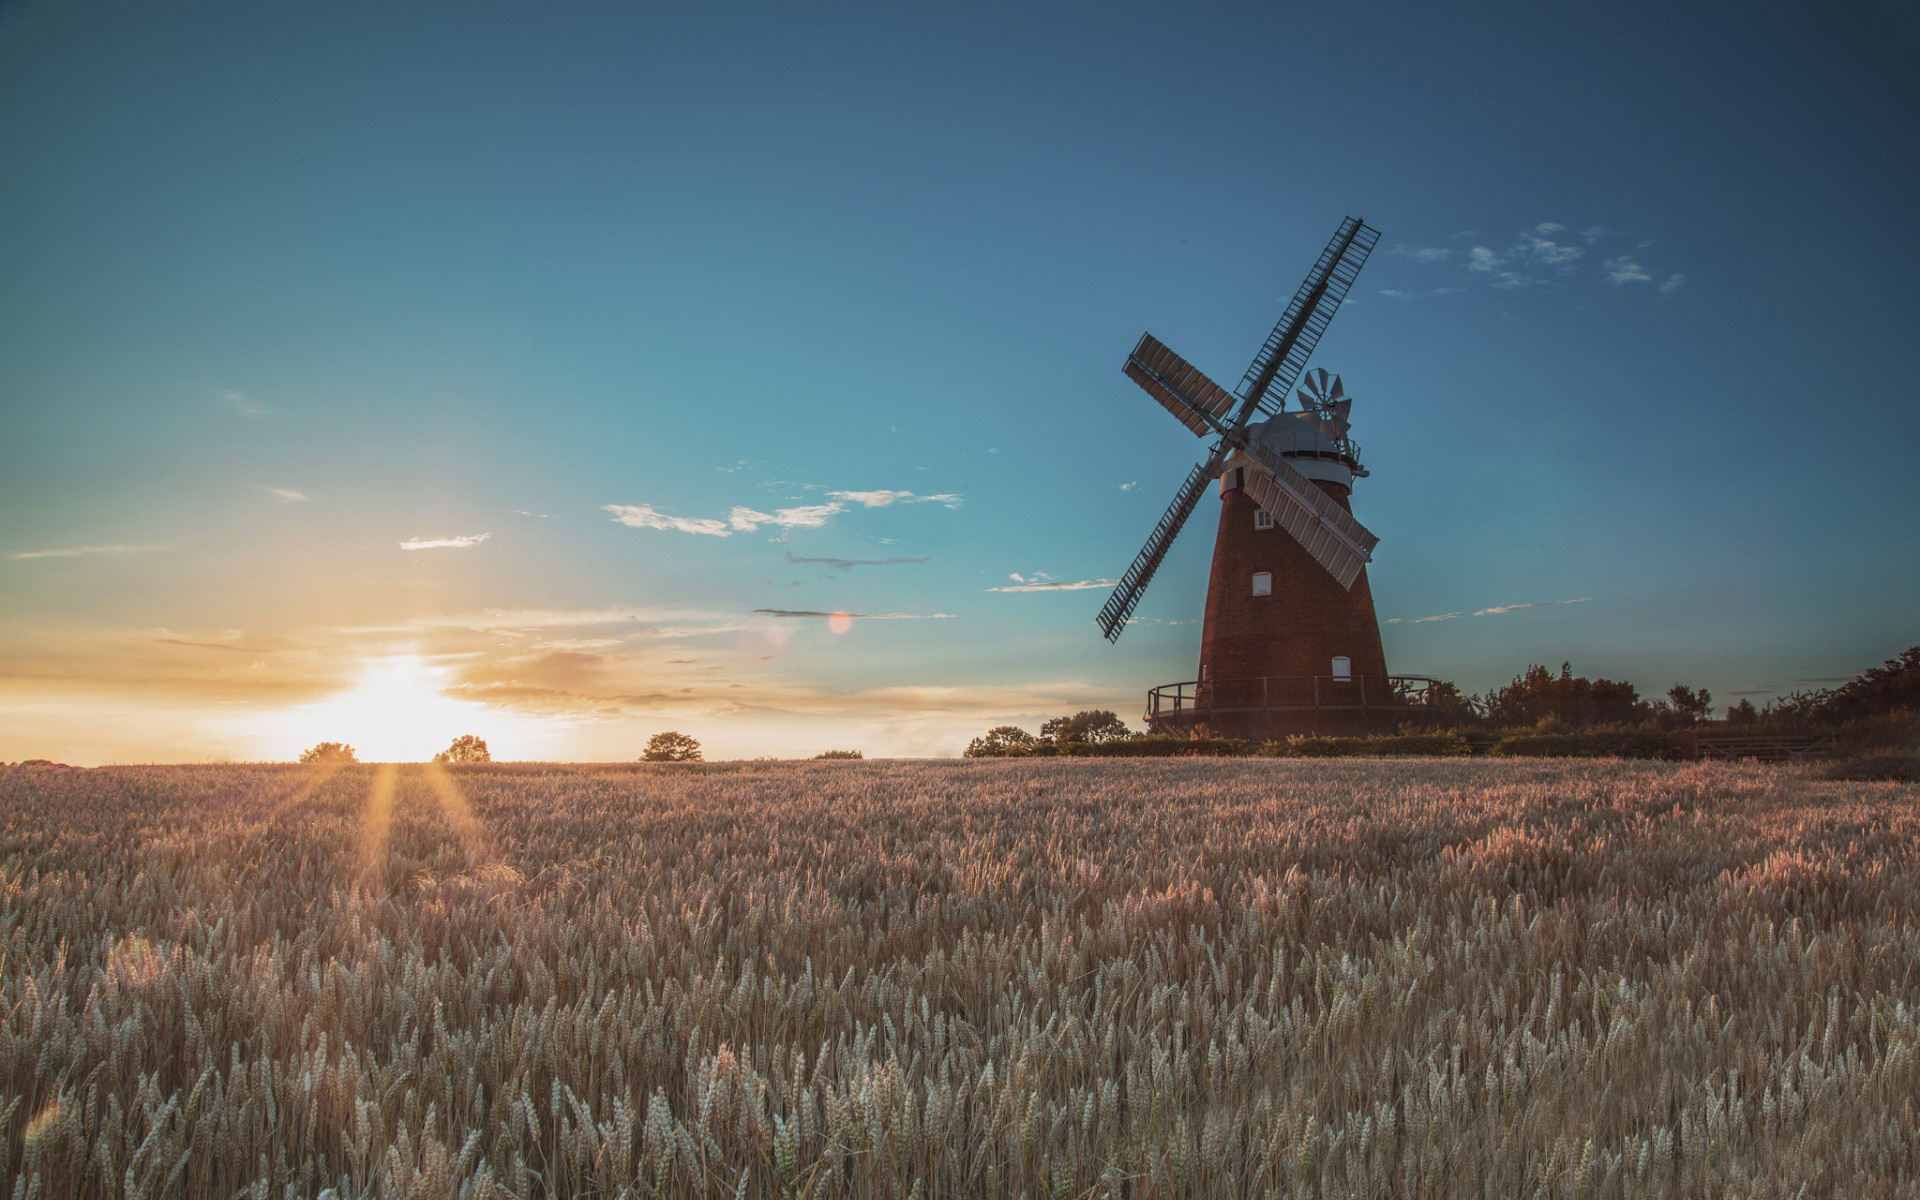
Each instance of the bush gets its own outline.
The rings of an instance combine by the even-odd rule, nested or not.
[[[1575,732],[1520,732],[1501,737],[1488,752],[1494,755],[1516,757],[1610,757],[1686,761],[1698,758],[1698,748],[1694,736],[1686,730],[1618,729]]]
[[[299,760],[302,763],[358,763],[357,754],[350,745],[334,742],[321,742],[301,753]]]
[[[1303,734],[1290,735],[1285,742],[1271,741],[1263,743],[1257,753],[1269,757],[1458,756],[1471,754],[1471,746],[1461,734],[1451,731],[1384,736],[1344,737]]]
[[[814,756],[816,761],[825,760],[862,760],[864,757],[862,752],[857,750],[830,750]]]
[[[1212,737],[1206,738],[1187,738],[1174,735],[1144,734],[1100,743],[1069,742],[1059,746],[1055,752],[1069,757],[1210,757],[1246,755],[1249,751],[1249,744],[1237,739]]]
[[[641,761],[650,762],[700,762],[702,758],[700,743],[690,736],[676,731],[667,731],[655,735],[650,739]]]
[[[1828,764],[1823,774],[1830,779],[1857,781],[1879,781],[1920,782],[1920,751],[1908,750],[1891,750],[1862,754],[1838,760]]]

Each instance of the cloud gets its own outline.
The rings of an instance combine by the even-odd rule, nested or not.
[[[851,612],[834,612],[815,610],[793,610],[761,608],[752,610],[756,614],[783,619],[801,619],[810,618],[831,619],[836,617],[860,620],[898,620],[953,619],[953,614],[938,613],[916,614],[895,612],[874,614]]]
[[[462,535],[445,537],[412,539],[398,544],[401,549],[411,551],[434,549],[462,549],[475,547],[490,538],[490,532],[485,532],[475,535]]]
[[[70,558],[156,552],[163,548],[155,545],[114,544],[110,545],[94,545],[16,552],[9,555],[10,559],[19,560],[50,558]]]
[[[766,525],[773,525],[783,529],[792,528],[815,528],[823,526],[833,517],[845,511],[845,504],[836,502],[822,505],[806,505],[779,509],[770,514],[737,505],[730,510],[727,523],[732,531],[752,532]]]
[[[958,508],[963,499],[962,495],[949,493],[926,495],[920,495],[910,491],[898,490],[876,490],[872,491],[831,491],[827,493],[833,499],[869,507],[882,507],[898,503],[906,504],[939,503],[949,508]]]
[[[648,505],[631,506],[610,504],[601,506],[602,510],[613,513],[615,522],[632,527],[668,530],[721,537],[730,536],[731,530],[725,521],[706,518],[689,518],[669,516]]]
[[[1020,593],[1086,590],[1113,586],[1118,580],[1109,578],[1074,581],[1040,581],[1038,577],[1032,581],[1023,580],[1017,573],[1009,577],[1016,581],[1013,585],[988,588],[987,592]]]
[[[1547,602],[1521,602],[1489,606],[1469,613],[1465,609],[1415,618],[1396,617],[1387,619],[1385,624],[1443,622],[1469,616],[1476,617],[1494,616],[1549,606]],[[1562,605],[1589,603],[1592,598],[1583,596],[1557,602]]]
[[[1469,252],[1468,270],[1479,272],[1492,272],[1505,265],[1505,260],[1485,246],[1475,246]]]
[[[1670,295],[1684,285],[1686,280],[1683,274],[1675,273],[1659,285],[1658,292],[1663,295]]]
[[[1118,489],[1124,492],[1130,492],[1136,489],[1138,485],[1138,480],[1118,485]]]
[[[272,414],[275,410],[269,406],[250,399],[241,392],[234,390],[226,390],[219,394],[219,401],[237,416],[252,419],[261,419]]]
[[[857,566],[880,566],[924,563],[930,560],[925,557],[914,557],[906,556],[881,559],[852,559],[832,557],[815,557],[797,556],[788,550],[784,556],[786,561],[798,565],[822,565],[834,570],[848,571]]]
[[[293,503],[309,501],[309,497],[295,489],[268,485],[260,485],[259,490],[276,499],[286,503]]]
[[[631,527],[667,530],[725,538],[736,532],[752,532],[769,525],[783,529],[820,527],[852,506],[871,508],[902,504],[939,503],[950,509],[959,507],[964,497],[951,493],[921,495],[910,491],[885,489],[868,491],[829,491],[830,503],[783,507],[770,513],[744,506],[733,506],[725,519],[682,517],[665,514],[652,505],[601,505],[602,510],[612,513],[614,521]]]
[[[1603,266],[1603,274],[1608,281],[1617,286],[1635,283],[1651,282],[1653,277],[1636,259],[1630,256],[1622,256],[1607,261]]]
[[[1423,263],[1438,263],[1446,261],[1451,257],[1452,251],[1445,247],[1410,246],[1402,244],[1393,246],[1389,251],[1389,255]]]
[[[1405,302],[1428,296],[1439,296],[1461,294],[1466,289],[1457,287],[1439,287],[1421,291],[1407,291],[1395,289],[1382,289],[1379,294],[1401,302]]]
[[[1529,232],[1534,236],[1542,236],[1562,232],[1567,228],[1562,224],[1554,222],[1544,222],[1537,225]]]

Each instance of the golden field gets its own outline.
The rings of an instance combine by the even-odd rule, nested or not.
[[[606,767],[247,766],[0,770],[0,1174],[15,1197],[178,1196],[1909,1196],[1920,1190],[1920,787],[1828,782],[1793,767],[1569,761],[985,760]]]

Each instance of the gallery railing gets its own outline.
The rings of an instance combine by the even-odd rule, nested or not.
[[[1439,681],[1428,677],[1402,675],[1381,677],[1330,676],[1272,677],[1216,680],[1197,680],[1159,686],[1149,692],[1146,718],[1149,722],[1186,720],[1207,712],[1218,713],[1332,708],[1425,707],[1434,705]]]

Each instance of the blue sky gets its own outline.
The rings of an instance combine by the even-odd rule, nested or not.
[[[1212,525],[1202,511],[1115,647],[1092,624],[1106,589],[992,590],[1117,577],[1203,449],[1118,371],[1143,328],[1231,385],[1342,215],[1361,214],[1385,236],[1313,361],[1344,375],[1369,468],[1353,507],[1382,541],[1370,573],[1393,669],[1487,689],[1542,661],[1663,691],[1677,681],[1754,699],[1847,676],[1916,642],[1915,399],[1915,18],[1893,5],[1669,7],[846,6],[26,4],[0,16],[0,756],[81,760],[287,756],[350,721],[325,705],[397,677],[512,756],[631,758],[653,730],[684,728],[719,754],[952,753],[986,725],[1104,706],[1133,718],[1147,686],[1193,676]]]

